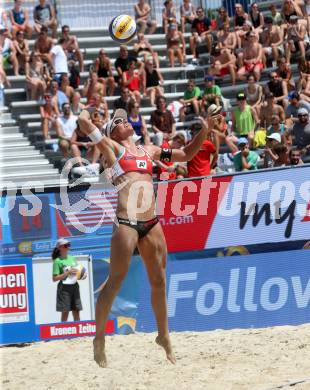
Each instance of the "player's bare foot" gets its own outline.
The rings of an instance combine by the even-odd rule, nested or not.
[[[105,351],[105,338],[99,339],[94,338],[93,342],[94,358],[94,359],[99,366],[103,368],[107,366],[107,361]]]
[[[176,362],[176,358],[172,349],[171,343],[169,337],[163,337],[157,336],[155,342],[165,350],[167,358],[172,364],[175,364]]]

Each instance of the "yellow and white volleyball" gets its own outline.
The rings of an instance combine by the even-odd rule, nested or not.
[[[130,16],[128,15],[118,15],[111,20],[109,27],[109,33],[112,39],[117,42],[123,44],[129,42],[135,36],[136,32],[137,29],[135,20]]]
[[[87,271],[85,267],[81,264],[77,264],[79,265],[74,266],[74,269],[78,270],[77,271],[77,275],[76,273],[77,280],[85,279],[87,276]]]

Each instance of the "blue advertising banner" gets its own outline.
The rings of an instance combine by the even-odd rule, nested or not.
[[[261,327],[280,325],[294,325],[310,322],[310,253],[307,249],[294,251],[207,259],[195,259],[179,261],[169,261],[167,271],[167,287],[169,326],[172,331],[205,331],[219,328],[223,329]],[[156,331],[156,326],[150,303],[150,291],[146,273],[143,271],[143,277],[140,283],[140,287],[144,293],[140,295],[140,299],[137,322],[137,330],[145,332]]]

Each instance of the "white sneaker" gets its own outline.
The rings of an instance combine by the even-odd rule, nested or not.
[[[80,167],[76,167],[72,169],[72,173],[79,175],[81,175],[81,176],[85,174],[86,174],[86,167],[84,166],[78,166]]]
[[[191,64],[194,65],[198,65],[198,61],[197,58],[193,58],[191,61]]]

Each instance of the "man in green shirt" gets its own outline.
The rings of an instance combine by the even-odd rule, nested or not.
[[[247,139],[243,137],[239,138],[237,143],[238,145],[238,151],[235,151],[234,157],[233,158],[235,170],[237,171],[256,170],[257,168],[257,164],[259,160],[259,157],[257,153],[253,151],[249,150],[249,144]]]
[[[184,122],[185,120],[186,115],[193,113],[197,116],[199,116],[199,100],[201,96],[201,92],[200,88],[196,85],[194,80],[189,78],[186,89],[184,92],[184,98],[180,100],[180,102],[183,106],[180,108],[179,113],[179,117],[180,121]]]
[[[207,108],[212,104],[216,104],[217,106],[221,106],[222,102],[222,95],[221,88],[217,85],[215,84],[215,80],[213,76],[209,75],[205,77],[205,84],[206,86],[204,91],[201,105],[201,109],[203,113],[206,113]]]

